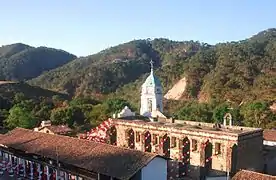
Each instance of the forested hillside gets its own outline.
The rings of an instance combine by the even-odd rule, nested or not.
[[[260,99],[267,100],[272,100],[276,98],[275,94],[276,80],[276,29],[269,29],[258,34],[248,39],[237,42],[233,42],[218,44],[213,46],[206,44],[192,41],[188,42],[178,42],[165,39],[143,40],[138,40],[116,46],[105,50],[97,54],[75,60],[61,67],[44,74],[30,81],[31,84],[37,85],[42,87],[66,92],[76,95],[108,94],[116,92],[117,95],[138,96],[141,83],[149,72],[149,62],[152,58],[155,64],[156,74],[160,77],[166,93],[180,78],[187,77],[187,85],[182,99],[198,99],[202,102],[209,102],[213,99],[220,99],[232,101],[239,103],[243,101]],[[128,94],[129,89],[132,89],[132,93]]]
[[[22,92],[24,96],[23,101],[20,94],[10,95],[8,86],[3,86],[2,99],[4,109],[0,115],[8,128],[12,128],[16,126],[33,127],[42,120],[49,119],[55,124],[62,124],[66,123],[77,129],[85,129],[96,124],[122,109],[126,104],[135,111],[139,111],[140,89],[142,84],[150,71],[149,61],[154,60],[155,73],[161,80],[165,94],[176,82],[185,77],[185,88],[182,92],[180,100],[172,100],[164,99],[164,107],[165,113],[179,119],[207,122],[221,122],[225,113],[230,112],[233,116],[234,124],[267,128],[276,127],[276,113],[271,110],[271,106],[276,100],[276,29],[268,29],[242,41],[223,43],[212,45],[191,41],[178,42],[166,39],[136,40],[113,47],[92,55],[73,60],[57,68],[47,68],[51,70],[40,75],[37,72],[27,71],[24,77],[28,80],[31,76],[27,73],[38,74],[39,76],[27,81],[32,86],[28,86],[29,90]],[[27,52],[41,50],[41,48],[34,48],[22,45],[16,48],[8,47],[0,49],[0,65],[2,60],[13,59],[14,53],[18,56]],[[38,101],[30,92],[39,87],[61,92],[69,95],[60,94],[57,96],[50,91]],[[11,79],[20,77],[17,73],[26,72],[24,67],[21,71],[4,71]],[[7,97],[12,97],[9,104],[5,104]],[[44,64],[35,66],[48,67]],[[19,94],[21,86],[16,90]],[[70,100],[69,96],[75,97]]]
[[[177,68],[177,64],[191,56],[201,48],[201,44],[196,42],[177,42],[164,39],[156,39],[152,41],[146,40],[138,40],[116,46],[105,50],[97,54],[77,59],[61,67],[44,74],[30,81],[31,84],[37,85],[43,87],[75,94],[107,94],[115,91],[119,88],[126,84],[133,82],[146,73],[148,73],[150,68],[149,61],[153,60],[156,68],[167,67]],[[177,72],[174,72],[173,78],[177,79],[181,75]]]
[[[0,47],[0,80],[4,80],[21,81],[30,79],[36,77],[40,75],[44,72],[58,67],[65,64],[70,61],[77,57],[65,51],[44,47],[40,47],[36,48],[23,44],[19,43],[17,44],[8,45]]]

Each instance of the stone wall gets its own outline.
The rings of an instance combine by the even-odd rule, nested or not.
[[[113,122],[117,130],[117,145],[127,147],[133,143],[133,149],[157,153],[163,156],[166,156],[172,159],[175,163],[171,163],[175,169],[173,170],[168,169],[168,173],[172,177],[192,176],[195,180],[200,173],[201,176],[218,174],[220,175],[229,171],[235,173],[237,169],[250,167],[260,171],[263,166],[262,159],[262,131],[255,131],[243,133],[243,134],[240,138],[238,134],[232,133],[190,129],[178,129],[173,127],[155,126],[154,123],[139,123],[142,121],[123,121],[122,120]],[[131,138],[129,131],[133,132]],[[134,142],[130,143],[130,138]]]

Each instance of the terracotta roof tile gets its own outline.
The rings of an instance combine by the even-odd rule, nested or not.
[[[276,141],[276,130],[271,130],[265,129],[267,130],[264,130],[263,134],[264,140],[271,141]]]
[[[73,165],[93,172],[102,174],[124,180],[128,179],[150,162],[154,158],[158,156],[154,154],[142,152],[137,150],[132,150],[95,142],[59,135],[51,135],[51,134],[35,132],[30,130],[19,128],[17,128],[7,133],[3,138],[0,139],[0,144],[30,153],[39,155],[54,159],[56,158],[56,148],[58,152],[59,160],[64,163]]]
[[[242,170],[235,174],[235,176],[230,180],[276,180],[276,176],[272,176],[268,175],[255,172],[246,170]]]

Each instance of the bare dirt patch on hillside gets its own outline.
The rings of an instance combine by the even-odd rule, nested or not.
[[[176,100],[180,100],[182,97],[186,89],[187,82],[187,78],[185,77],[180,80],[168,91],[164,97],[166,99]]]

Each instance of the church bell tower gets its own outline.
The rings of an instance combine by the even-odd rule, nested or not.
[[[141,100],[140,115],[151,117],[151,113],[154,111],[160,111],[162,114],[163,112],[163,102],[162,104],[163,99],[162,90],[162,86],[160,80],[154,75],[153,68],[153,62],[152,60],[150,61],[151,67],[151,72],[142,86],[141,96]]]

